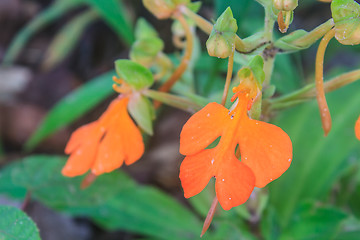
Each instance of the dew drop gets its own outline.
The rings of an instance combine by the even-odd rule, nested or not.
[[[228,199],[231,200],[231,197]]]
[[[210,117],[210,113],[209,114],[208,112],[207,117]]]
[[[258,122],[256,122],[256,125],[258,125]]]
[[[226,179],[222,179],[223,183],[225,180]]]
[[[270,178],[270,182],[271,181],[274,179]]]
[[[214,164],[214,157],[211,161],[211,164]]]
[[[291,162],[291,158],[289,158],[288,161]]]

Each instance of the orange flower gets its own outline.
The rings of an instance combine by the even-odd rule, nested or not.
[[[216,103],[210,103],[191,117],[183,127],[180,138],[180,153],[186,156],[180,167],[180,177],[185,197],[189,198],[201,192],[212,177],[216,178],[215,186],[216,194],[220,204],[225,211],[246,202],[255,187],[263,187],[283,174],[289,168],[292,158],[292,144],[288,135],[281,129],[274,125],[260,121],[249,119],[247,112],[251,106],[256,93],[245,83],[236,88],[237,93],[233,97],[232,101],[238,97],[237,106],[231,111]],[[215,140],[221,137],[217,146],[211,149],[204,149]],[[241,161],[235,155],[235,150],[238,145],[240,151]]]
[[[356,122],[355,127],[355,132],[356,138],[360,140],[360,115]]]
[[[61,173],[66,176],[71,177],[84,174],[90,169],[94,175],[99,175],[106,172],[110,172],[120,167],[124,162],[128,165],[132,164],[140,158],[144,151],[144,145],[141,133],[128,114],[127,109],[129,98],[121,96],[112,101],[108,108],[98,120],[83,126],[76,130],[72,135],[65,149],[65,154],[71,154]]]

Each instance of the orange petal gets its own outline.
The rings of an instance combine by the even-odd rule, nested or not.
[[[98,136],[93,136],[82,142],[81,146],[74,151],[73,151],[68,160],[62,171],[63,176],[72,177],[84,174],[85,173],[90,169],[93,164],[95,160],[96,153],[98,146],[99,141],[101,137],[101,134],[96,135]]]
[[[214,175],[212,160],[214,156],[214,149],[207,149],[202,151],[197,154],[185,157],[180,167],[180,175],[179,175],[184,192],[185,198],[189,198],[201,192],[205,188],[209,181]]]
[[[97,153],[96,160],[91,169],[94,174],[98,175],[102,174],[106,172],[110,172],[118,168],[123,164],[125,156],[122,144],[121,136],[122,132],[120,127],[110,128],[112,129],[107,131],[99,146],[98,152]]]
[[[73,132],[66,146],[65,151],[66,154],[69,154],[76,150],[82,143],[82,142],[87,140],[93,136],[91,135],[95,133],[94,130],[97,126],[97,121],[94,121],[94,122],[87,124],[79,128]]]
[[[210,103],[198,112],[193,115],[185,124],[181,132],[180,139],[180,153],[184,155],[191,155],[196,153],[204,149],[221,135],[222,130],[223,132],[225,122],[228,118],[228,114],[229,110],[217,103],[213,102],[214,103]]]
[[[356,122],[355,127],[355,134],[358,140],[359,139],[360,141],[360,116]]]
[[[241,161],[249,167],[250,167],[256,178],[256,182],[255,186],[260,188],[265,186],[270,182],[281,176],[289,167],[292,159],[292,143],[288,135],[280,128],[271,124],[259,121],[247,119],[243,121],[240,130],[239,128],[238,138],[241,155]]]
[[[217,171],[216,176],[215,190],[220,204],[224,210],[230,210],[231,208],[239,205],[245,203],[250,196],[254,188],[255,182],[255,177],[252,171],[246,165],[242,163],[237,159],[233,153],[229,153],[226,158],[230,158],[224,164],[220,165]]]
[[[122,131],[122,144],[124,149],[125,157],[125,161],[126,165],[129,165],[135,162],[140,159],[140,158],[143,154],[145,149],[142,136],[140,131],[134,123],[128,114],[126,108],[125,110],[120,116],[122,120],[121,122],[122,126],[121,125]]]

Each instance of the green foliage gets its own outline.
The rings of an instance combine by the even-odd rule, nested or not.
[[[150,87],[153,83],[154,81],[152,73],[148,69],[141,65],[135,62],[128,60],[116,60],[115,63],[115,68],[118,76],[123,80],[129,85],[136,90],[140,90],[141,89]]]
[[[48,8],[42,12],[35,18],[31,21],[19,32],[18,32],[7,51],[4,57],[3,62],[5,64],[12,64],[22,49],[29,40],[35,33],[49,24],[54,21],[55,21],[70,10],[82,4],[83,0],[59,0],[54,3]]]
[[[94,11],[90,10],[78,16],[69,23],[64,26],[57,34],[45,54],[45,60],[43,63],[43,68],[50,69],[58,64],[72,51],[85,28],[95,20],[97,19],[97,15]]]
[[[133,30],[130,24],[123,5],[122,1],[116,0],[105,0],[107,1],[99,0],[82,0],[88,4],[109,24],[119,36],[122,39],[127,43],[130,44],[134,41],[134,37]]]
[[[6,167],[0,172],[7,171],[11,171],[13,181],[17,187],[22,187],[31,192],[33,197],[47,205],[48,207],[59,210],[74,216],[86,216],[92,219],[104,228],[113,230],[120,229],[131,231],[151,236],[157,239],[168,239],[168,236],[172,236],[172,239],[193,239],[199,235],[199,229],[201,229],[201,224],[197,218],[187,209],[159,190],[149,186],[141,186],[137,184],[124,173],[117,171],[99,176],[94,183],[85,190],[81,190],[79,187],[83,177],[67,178],[61,175],[61,168],[64,166],[66,158],[58,156],[41,156],[39,155],[26,158]],[[1,193],[6,194],[12,189],[0,189]]]
[[[275,207],[282,227],[288,226],[291,216],[300,203],[310,199],[325,200],[332,186],[339,177],[344,173],[345,167],[348,163],[348,157],[350,152],[359,145],[353,134],[355,121],[358,116],[357,110],[360,103],[360,99],[356,93],[356,89],[360,86],[358,82],[357,84],[342,89],[332,93],[328,94],[328,102],[333,119],[333,128],[329,135],[325,138],[322,131],[318,110],[315,102],[309,103],[284,112],[277,122],[277,125],[284,129],[289,135],[293,143],[294,155],[292,164],[286,173],[279,179],[270,185],[270,198],[271,202]],[[344,101],[337,101],[341,99]]]
[[[40,240],[39,231],[36,226],[34,222],[24,213],[20,210],[14,207],[6,206],[0,206],[0,216],[1,214],[0,223],[0,239],[3,240]]]
[[[126,15],[121,1],[117,0],[109,0],[105,1],[99,0],[57,0],[49,7],[38,15],[17,34],[11,44],[4,57],[3,64],[9,65],[13,63],[20,52],[25,45],[34,34],[40,30],[58,19],[70,11],[85,4],[87,4],[98,13],[98,15],[108,23],[112,27],[119,37],[129,44],[134,41],[134,35],[130,24]],[[69,53],[79,38],[86,25],[87,25],[93,20],[94,16],[90,17],[89,13],[77,18],[64,28],[52,44],[47,57],[51,57],[50,65],[57,63]],[[68,33],[72,30],[72,34]],[[67,34],[64,34],[65,30]]]
[[[26,150],[30,150],[37,146],[42,140],[61,128],[71,123],[96,106],[100,102],[113,93],[111,86],[112,86],[111,81],[114,72],[108,72],[90,81],[68,95],[64,99],[57,103],[47,115],[36,131],[32,135],[25,145]]]

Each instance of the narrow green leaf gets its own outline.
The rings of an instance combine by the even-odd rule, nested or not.
[[[3,63],[8,65],[12,64],[22,49],[28,41],[35,33],[41,29],[54,21],[59,18],[70,10],[82,4],[85,0],[57,0],[57,1],[50,6],[50,7],[43,11],[28,23],[25,27],[20,30],[12,41],[7,51],[4,56]]]
[[[95,78],[77,89],[68,95],[54,106],[37,129],[32,135],[25,145],[25,150],[31,150],[44,139],[61,128],[71,123],[83,115],[107,97],[113,93],[112,88],[112,77],[115,73],[111,71]]]
[[[135,40],[134,35],[132,27],[130,23],[126,14],[126,10],[124,6],[121,1],[117,0],[86,0],[88,4],[90,4],[98,13],[114,30],[126,43],[130,44]]]
[[[270,184],[270,196],[271,202],[276,208],[279,219],[284,227],[289,224],[289,220],[294,211],[302,201],[315,199],[317,200],[324,199],[334,183],[345,170],[349,160],[350,155],[356,147],[359,147],[359,143],[354,134],[354,125],[359,113],[360,99],[358,93],[359,82],[352,85],[328,94],[327,98],[332,116],[333,127],[329,135],[325,138],[322,131],[318,108],[316,102],[309,103],[290,110],[283,113],[277,122],[277,125],[283,128],[289,135],[292,140],[294,149],[294,154],[292,163],[289,169],[277,180]]]
[[[40,240],[39,230],[38,230],[36,225],[25,213],[18,209],[14,207],[8,206],[0,206],[0,239],[3,240]]]
[[[84,13],[79,15],[64,26],[57,34],[54,39],[51,43],[45,55],[45,61],[43,64],[43,68],[50,69],[56,65],[60,62],[71,52],[78,42],[79,38],[89,24],[96,20],[98,16],[94,11],[90,10]]]

